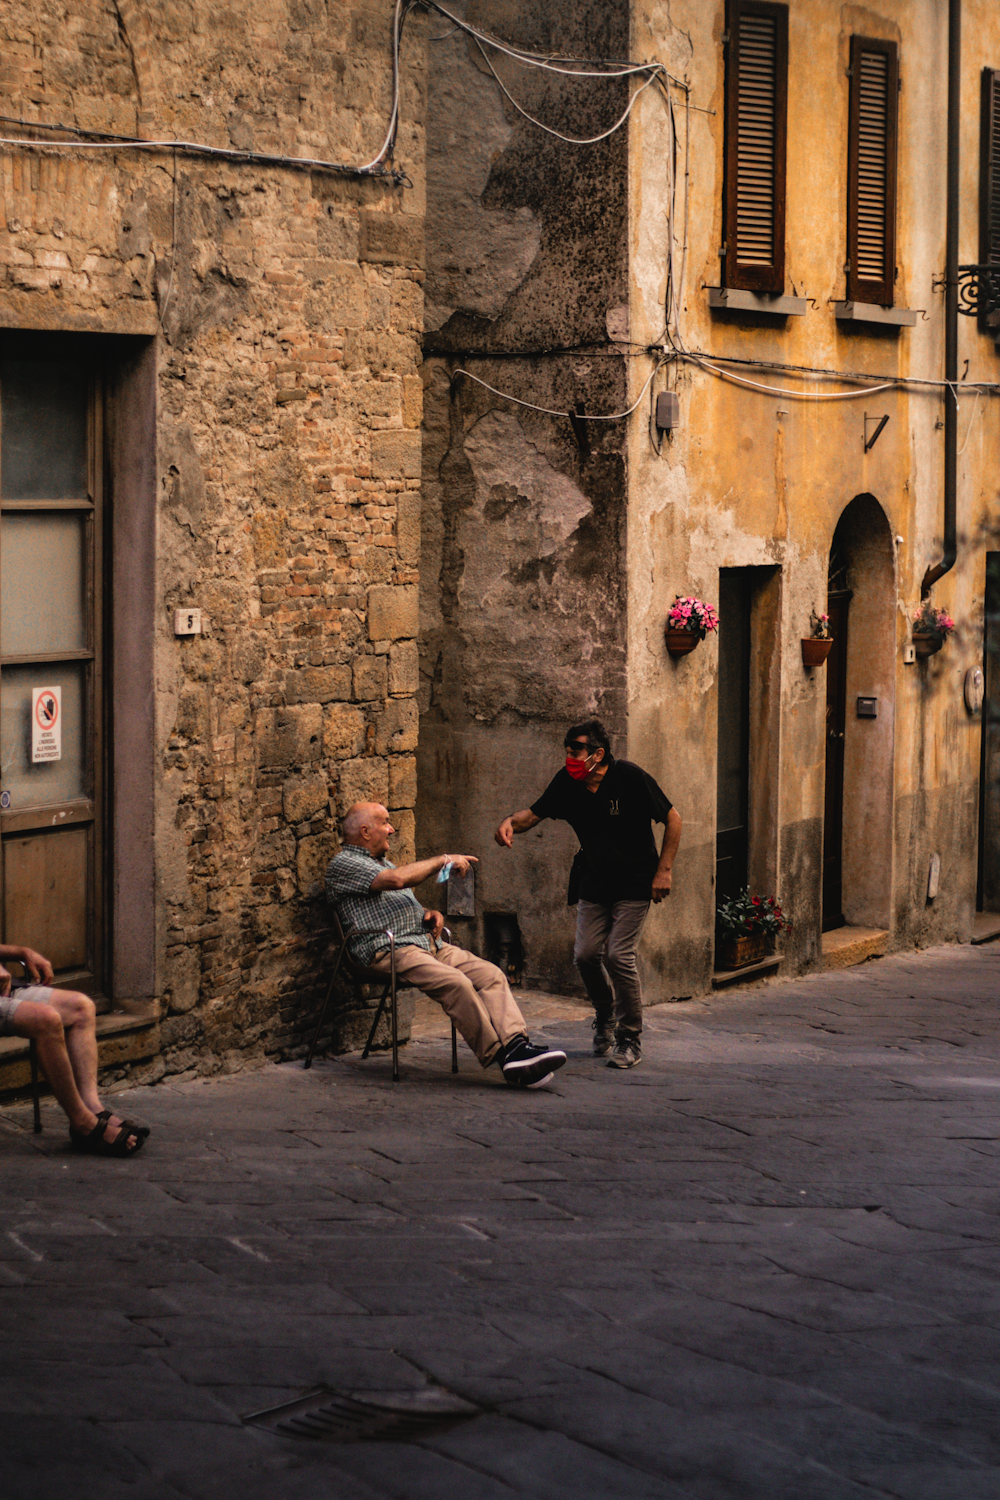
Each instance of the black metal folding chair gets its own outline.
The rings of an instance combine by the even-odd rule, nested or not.
[[[406,980],[396,978],[395,937],[391,930],[386,930],[390,954],[390,969],[388,977],[383,971],[358,964],[349,954],[347,937],[335,908],[331,908],[331,920],[335,937],[339,944],[323,1004],[304,1064],[305,1069],[309,1069],[333,995],[335,983],[342,968],[349,976],[356,988],[364,983],[380,984],[384,987],[362,1056],[363,1060],[368,1057],[379,1023],[388,1002],[389,1006],[393,1071],[393,1082],[400,1081],[398,1061],[398,1017],[397,996],[399,988],[413,988]],[[452,1073],[458,1072],[457,1036],[455,1024],[451,1022]],[[451,934],[447,927],[442,930],[450,942]]]
[[[42,1124],[40,1108],[40,1084],[38,1058],[35,1039],[29,1038],[29,1057],[31,1086],[33,1105],[33,1125],[34,1133],[42,1133]],[[27,972],[25,966],[20,960],[7,959],[7,968],[16,970],[19,985],[22,981]]]
[[[32,1037],[29,1041],[29,1055],[34,1118],[34,1133],[42,1133],[42,1126],[40,1107],[40,1093],[38,1063],[37,1053],[35,1041]]]

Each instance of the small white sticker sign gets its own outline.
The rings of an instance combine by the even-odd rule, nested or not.
[[[52,762],[61,760],[61,686],[32,688],[32,763]]]

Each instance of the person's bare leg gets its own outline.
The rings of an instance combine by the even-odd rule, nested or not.
[[[97,1124],[97,1116],[105,1109],[97,1090],[98,1057],[94,1002],[81,992],[53,990],[49,1004],[43,1005],[24,1000],[15,1013],[15,1026],[20,1020],[24,1011],[50,1012],[49,1017],[32,1020],[41,1029],[33,1033],[40,1062],[54,1094],[75,1129],[88,1133]],[[118,1137],[123,1121],[113,1112],[104,1133],[104,1139],[110,1144]]]
[[[89,997],[77,992],[54,990],[50,1003],[60,1017],[64,1030],[66,1048],[79,1094],[87,1106],[97,1116],[104,1108],[97,1090],[98,1052],[96,1038],[96,1010],[93,1002]]]
[[[73,1127],[86,1132],[94,1128],[99,1110],[93,1110],[81,1095],[66,1043],[63,1020],[54,1006],[24,1000],[14,1014],[13,1027],[16,1032],[34,1041],[39,1061],[54,1095]]]

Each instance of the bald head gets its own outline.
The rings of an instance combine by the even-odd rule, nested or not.
[[[386,808],[380,804],[368,802],[358,802],[349,809],[342,822],[344,843],[364,847],[377,857],[382,857],[387,851],[389,838],[394,832]]]

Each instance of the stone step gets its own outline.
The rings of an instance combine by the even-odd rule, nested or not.
[[[136,1006],[129,1011],[114,1010],[98,1016],[96,1024],[99,1054],[99,1072],[107,1068],[154,1056],[160,1049],[159,1004],[152,1002]],[[0,1096],[7,1097],[30,1092],[29,1044],[26,1039],[16,1036],[0,1037]]]
[[[779,972],[782,961],[781,955],[773,954],[753,963],[734,969],[716,969],[713,973],[711,982],[713,990],[727,988],[750,983],[762,978],[775,975]]]
[[[845,926],[822,934],[822,954],[824,971],[842,969],[860,964],[871,958],[884,955],[891,934],[886,930],[855,926]]]
[[[1000,938],[1000,913],[989,911],[975,913],[972,924],[971,941],[973,945],[980,945]]]

